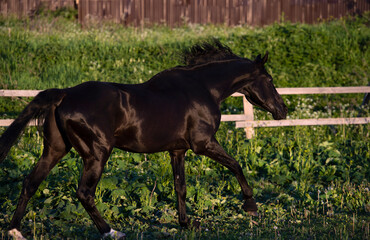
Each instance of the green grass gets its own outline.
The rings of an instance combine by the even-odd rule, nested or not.
[[[147,80],[155,73],[179,64],[177,57],[181,48],[188,47],[202,39],[216,37],[232,48],[235,53],[244,57],[251,58],[269,51],[270,55],[268,66],[278,86],[290,87],[366,85],[368,80],[367,70],[369,66],[370,52],[368,48],[370,39],[367,15],[360,19],[335,21],[312,26],[308,25],[284,23],[256,29],[241,26],[232,28],[226,27],[192,25],[174,29],[160,26],[141,30],[109,24],[82,29],[76,23],[60,18],[53,19],[41,18],[20,21],[0,17],[0,39],[1,43],[0,66],[1,88],[12,89],[16,88],[31,89],[42,89],[54,87],[69,87],[88,80],[134,83]]]
[[[233,123],[222,123],[217,136],[225,150],[240,163],[249,182],[254,188],[254,193],[259,206],[259,217],[250,217],[243,212],[239,185],[230,172],[210,159],[188,152],[186,161],[187,207],[189,215],[202,223],[199,230],[181,229],[177,222],[176,199],[168,153],[136,154],[115,150],[109,160],[96,194],[98,208],[113,227],[126,233],[130,239],[370,239],[370,182],[370,156],[369,125],[266,128],[256,129],[256,137],[246,141],[243,129],[235,129]],[[107,24],[96,24],[83,29],[69,19],[47,16],[21,20],[0,18],[0,88],[13,89],[44,89],[52,87],[67,87],[91,80],[133,83],[145,81],[157,72],[179,64],[179,50],[203,39],[217,37],[237,54],[250,58],[268,50],[270,55],[268,67],[278,87],[339,86],[368,85],[369,44],[370,36],[368,14],[361,18],[339,20],[311,26],[299,24],[282,23],[262,28],[207,26],[192,25],[171,30],[165,27],[155,27],[142,30]],[[23,223],[22,231],[27,238],[42,239],[98,239],[100,234],[75,196],[83,161],[73,150],[56,166],[30,202]],[[42,140],[35,128],[27,128],[23,136],[0,167],[0,239],[6,239],[6,230],[16,206],[23,179],[30,171],[42,152]],[[363,94],[347,94],[343,95],[283,96],[289,107],[289,118],[369,116],[369,107],[360,106]],[[15,117],[30,99],[0,99],[1,118]],[[242,106],[241,98],[228,98],[222,106],[223,114],[240,113]],[[255,108],[257,119],[271,119],[270,114]]]

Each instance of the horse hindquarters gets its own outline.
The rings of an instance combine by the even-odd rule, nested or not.
[[[22,134],[23,130],[32,119],[37,118],[42,119],[50,110],[54,106],[59,105],[65,95],[65,91],[58,89],[49,89],[39,93],[24,109],[21,113],[5,131],[0,138],[0,163],[4,160],[10,149],[13,145],[19,136]]]
[[[21,220],[23,216],[28,202],[37,190],[40,184],[46,177],[52,168],[58,163],[61,158],[67,154],[73,146],[83,159],[84,167],[82,177],[77,192],[77,196],[97,227],[104,237],[108,236],[117,239],[126,237],[123,233],[111,229],[101,216],[96,207],[94,201],[95,191],[97,184],[100,179],[104,166],[112,150],[111,143],[104,138],[98,137],[96,132],[91,132],[91,128],[87,128],[85,124],[80,125],[70,119],[70,112],[65,111],[66,105],[71,106],[71,104],[65,104],[68,100],[63,102],[57,107],[53,106],[46,117],[44,125],[44,150],[42,156],[37,164],[29,175],[24,181],[22,190],[18,205],[10,225],[9,235],[17,239],[21,239],[23,237],[19,231]],[[100,130],[105,129],[100,125]]]

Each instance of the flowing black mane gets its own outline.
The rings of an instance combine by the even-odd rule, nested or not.
[[[182,60],[183,64],[188,65],[193,65],[202,64],[213,61],[233,59],[240,59],[240,57],[236,55],[232,52],[230,48],[224,45],[217,39],[213,39],[212,41],[200,43],[193,46],[189,49],[184,50],[182,54]]]

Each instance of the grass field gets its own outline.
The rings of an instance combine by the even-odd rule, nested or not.
[[[217,137],[226,151],[240,163],[249,182],[254,188],[254,192],[259,208],[259,217],[248,216],[242,210],[241,191],[237,181],[227,169],[207,158],[188,152],[186,165],[187,197],[188,214],[202,223],[199,230],[181,229],[177,223],[176,197],[173,187],[172,172],[168,153],[136,154],[115,150],[109,160],[96,194],[97,207],[113,227],[126,233],[129,239],[370,239],[370,156],[369,125],[266,128],[257,129],[255,138],[246,141],[243,129],[235,129],[233,123],[222,123]],[[252,58],[269,50],[270,58],[267,67],[278,87],[341,86],[360,86],[368,84],[370,51],[369,15],[353,19],[345,19],[312,25],[281,23],[261,28],[188,25],[174,29],[159,26],[142,30],[107,24],[93,24],[82,30],[66,13],[58,16],[47,15],[21,20],[0,17],[0,89],[45,89],[53,87],[69,87],[89,80],[129,83],[143,82],[160,71],[180,64],[180,51],[199,41],[213,37],[218,38],[240,56]],[[97,239],[101,236],[75,196],[82,166],[81,159],[73,150],[57,165],[29,203],[22,231],[28,239]],[[23,179],[30,171],[42,152],[41,138],[35,128],[27,128],[23,136],[0,167],[0,239],[7,239],[6,230],[17,202]],[[363,95],[359,94],[283,96],[289,108],[289,118],[369,116],[369,106],[361,106]],[[15,117],[30,99],[16,99],[0,98],[0,118]],[[242,99],[228,98],[222,106],[223,114],[239,113],[242,109]],[[257,119],[272,119],[265,111],[254,109]],[[5,128],[0,128],[1,135]]]

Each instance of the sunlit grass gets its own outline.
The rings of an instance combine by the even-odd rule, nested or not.
[[[259,210],[259,217],[248,216],[241,210],[242,202],[239,184],[229,171],[212,160],[188,151],[186,164],[187,196],[187,209],[190,217],[201,222],[201,229],[181,229],[177,222],[176,199],[168,153],[136,154],[115,150],[109,160],[96,193],[97,207],[114,228],[126,233],[130,239],[369,239],[370,185],[368,181],[370,174],[370,156],[369,125],[349,126],[322,126],[271,128],[257,128],[255,138],[246,141],[243,129],[235,129],[233,123],[222,123],[217,137],[222,145],[241,165],[249,183],[253,186]],[[369,32],[366,17],[362,19],[335,21],[312,26],[286,23],[255,29],[243,26],[232,28],[194,25],[173,29],[159,26],[142,30],[107,24],[95,24],[83,29],[72,20],[40,18],[30,20],[0,19],[0,88],[15,89],[44,89],[52,87],[68,87],[89,80],[135,83],[145,81],[159,71],[179,64],[178,55],[181,48],[186,47],[203,38],[217,37],[239,55],[250,58],[268,50],[271,56],[268,65],[277,85],[282,87],[366,85],[369,54],[367,43]],[[30,202],[23,223],[22,233],[29,239],[96,239],[100,237],[97,230],[75,195],[82,168],[82,161],[76,152],[72,151],[52,171]],[[0,239],[6,239],[6,229],[14,212],[23,179],[30,171],[42,152],[41,138],[34,128],[29,128],[0,167]],[[283,96],[289,108],[289,118],[338,117],[369,116],[369,107],[360,106],[363,94],[348,95]],[[14,118],[29,100],[0,98],[1,118]],[[228,98],[221,107],[224,114],[240,113],[243,109],[241,98]],[[255,108],[256,119],[272,119],[268,113]]]

